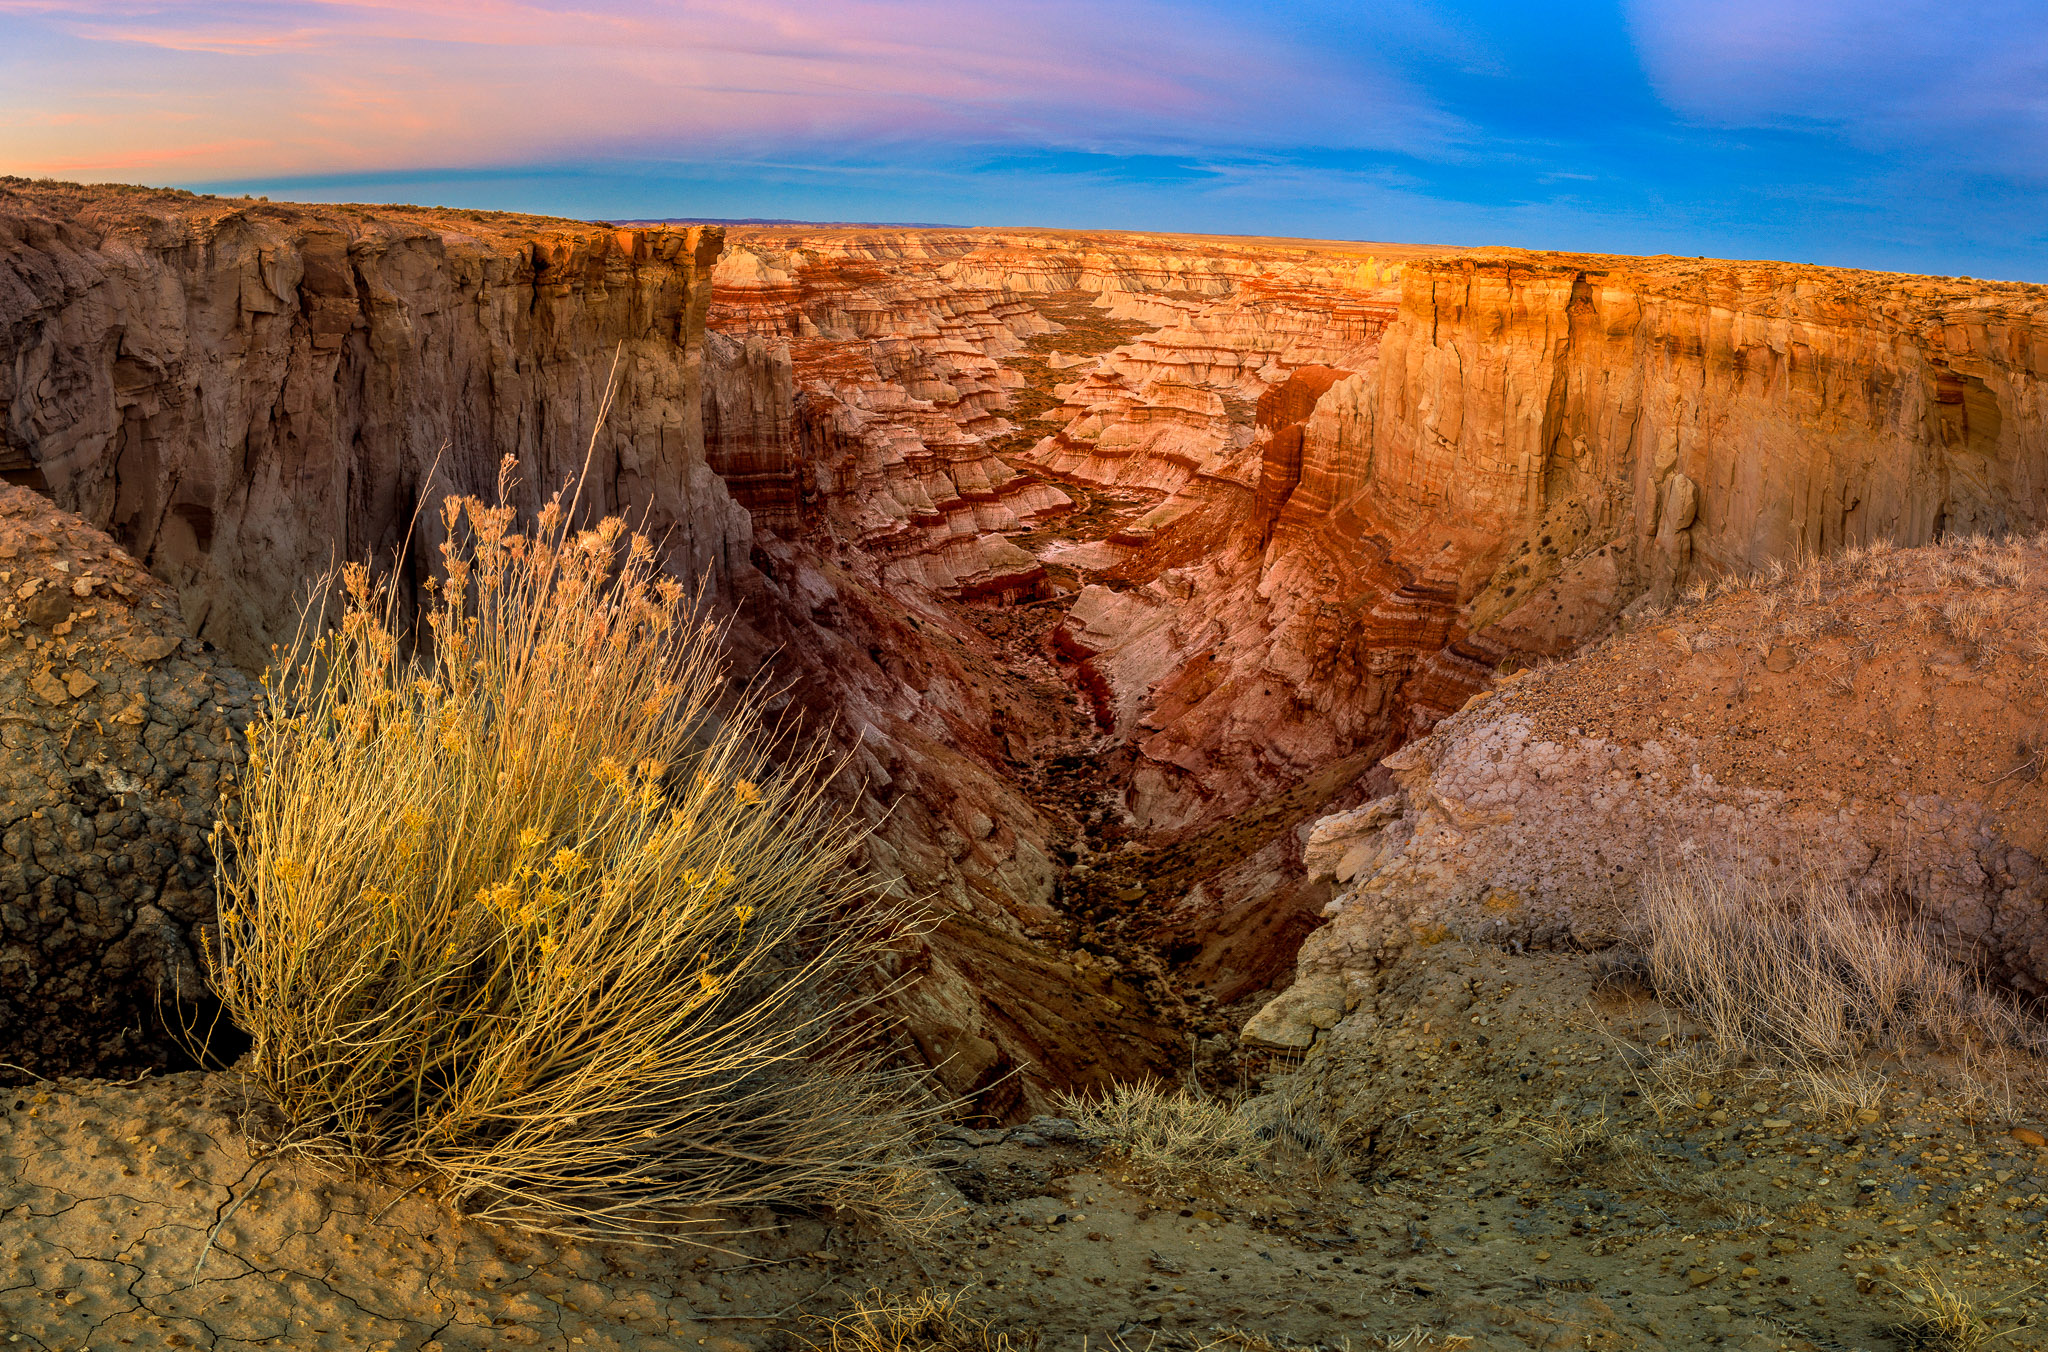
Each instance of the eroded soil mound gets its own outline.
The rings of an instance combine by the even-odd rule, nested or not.
[[[1331,921],[1304,946],[1300,973],[1334,1000],[1343,971],[1370,967],[1374,956],[1449,934],[1485,941],[1602,946],[1627,931],[1643,884],[1691,859],[1770,886],[1824,876],[1862,900],[1904,902],[1957,952],[1980,956],[1995,976],[2033,993],[2048,983],[2048,557],[2043,542],[1978,538],[1909,551],[1879,546],[1765,577],[1701,588],[1669,614],[1639,606],[1628,629],[1572,660],[1520,673],[1386,760],[1401,785],[1394,794],[1319,824],[1309,843],[1309,871],[1336,879]],[[1290,1013],[1265,1020],[1264,1033],[1284,1043],[1305,1043],[1310,1010],[1299,987]]]
[[[0,1063],[0,1084],[12,1076],[159,1066],[176,1054],[159,1005],[188,1006],[202,993],[194,930],[214,915],[210,831],[223,782],[244,759],[238,731],[249,718],[253,684],[187,633],[174,591],[150,575],[103,534],[29,490],[0,486],[0,926]]]

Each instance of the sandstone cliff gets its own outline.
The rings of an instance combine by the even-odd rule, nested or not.
[[[1782,266],[1495,253],[1404,259],[1396,307],[1371,344],[1317,354],[1349,371],[1317,395],[1296,439],[1253,434],[1257,468],[1199,471],[1159,507],[1116,573],[1140,585],[1118,624],[1075,631],[1103,678],[1145,702],[1133,804],[1148,821],[1171,827],[1236,809],[1339,754],[1387,751],[1480,688],[1503,658],[1568,652],[1643,596],[1667,599],[1693,575],[1715,576],[1878,539],[1918,545],[1950,532],[2035,526],[2048,518],[2048,434],[2041,387],[2048,290]],[[1098,442],[1129,422],[1097,404]],[[1130,474],[1069,460],[1076,476]],[[1065,456],[1055,437],[1037,455]],[[1244,390],[1237,369],[1221,388]],[[1288,367],[1265,373],[1271,391]]]
[[[861,416],[798,419],[787,355],[765,337],[716,337],[718,381],[701,380],[717,230],[636,230],[470,212],[295,206],[9,180],[0,190],[0,468],[103,527],[172,586],[187,631],[254,671],[294,624],[300,599],[332,563],[370,555],[423,583],[439,519],[427,506],[446,492],[488,491],[509,454],[528,504],[590,463],[582,508],[623,514],[667,545],[670,566],[732,611],[736,674],[781,684],[793,707],[847,746],[846,792],[878,825],[872,862],[916,892],[937,892],[951,921],[909,960],[928,974],[904,996],[905,1034],[959,1092],[1002,1084],[1005,1104],[1046,1084],[1142,1074],[1176,1038],[1113,973],[1081,971],[1033,943],[1026,930],[1049,921],[1057,871],[1050,834],[996,771],[1006,754],[987,711],[1006,688],[983,658],[924,641],[917,621],[886,595],[898,574],[849,563],[832,541],[840,529],[881,556],[938,520],[939,560],[949,557],[948,516],[1010,524],[996,496],[958,487],[919,451],[870,460]],[[976,409],[1001,393],[986,357],[927,357],[907,340],[851,371],[848,389],[900,377],[904,418],[949,452],[974,445]],[[12,971],[33,991],[87,991],[93,966],[137,922],[115,910],[78,932],[54,909]],[[181,887],[170,925],[181,944],[208,904],[203,804],[182,799]],[[834,512],[816,513],[817,480],[796,481],[797,450],[847,448],[845,483],[823,481]],[[90,867],[68,856],[19,886],[91,892]],[[917,580],[954,586],[1004,551],[998,542]],[[980,342],[1003,342],[1003,322],[955,305]],[[589,439],[614,370],[618,389],[593,449]],[[882,488],[904,492],[878,513]],[[64,1064],[93,1064],[86,1047]]]
[[[1458,707],[1502,667],[1564,653],[1611,628],[1628,608],[1665,603],[1690,583],[1874,540],[1922,543],[1948,533],[2039,524],[2048,514],[2048,439],[2038,381],[2048,297],[2041,289],[1786,266],[1053,232],[742,231],[713,323],[743,334],[755,361],[791,372],[790,499],[832,521],[848,567],[937,595],[972,596],[943,558],[991,557],[991,526],[1025,543],[1056,589],[1079,585],[1053,641],[1112,745],[1137,751],[1116,787],[1131,824],[1159,841],[1196,840],[1352,756],[1371,764]],[[1172,881],[1181,899],[1169,931],[1206,951],[1246,921],[1254,896],[1293,897],[1288,860]],[[1013,498],[1056,491],[1080,507],[1110,491],[1138,504],[1105,527],[1063,526],[1056,500],[1039,516],[976,518],[968,484],[1002,483]],[[904,370],[973,370],[954,391],[882,377],[884,351]],[[1084,338],[1089,313],[1129,321],[1134,332],[1107,348]],[[1368,797],[1391,783],[1376,769],[1347,792]],[[1022,298],[1057,327],[1048,335],[1014,306]],[[1005,423],[1052,428],[1025,443]]]
[[[409,552],[405,566],[422,578],[431,540],[413,532],[418,505],[450,491],[488,491],[502,456],[513,456],[529,502],[578,474],[616,358],[620,390],[597,443],[583,501],[595,512],[623,512],[666,541],[683,573],[725,581],[745,556],[747,524],[703,462],[699,404],[702,323],[721,237],[717,229],[619,230],[537,218],[383,208],[311,207],[0,180],[0,460],[114,537],[178,590],[190,628],[246,665],[257,665],[291,619],[306,583],[338,560]]]
[[[1040,231],[747,229],[642,231],[471,213],[264,204],[8,182],[0,210],[0,466],[106,527],[171,582],[197,634],[255,665],[309,579],[335,558],[398,552],[420,501],[486,486],[507,452],[534,494],[577,470],[614,359],[621,390],[595,450],[590,506],[645,520],[736,615],[734,657],[849,750],[848,794],[877,825],[873,857],[954,917],[927,948],[909,1033],[958,1089],[982,1088],[1031,1063],[1049,1080],[1141,1074],[1180,1042],[1171,974],[1098,937],[1105,925],[1182,955],[1185,972],[1227,994],[1267,980],[1327,894],[1301,877],[1296,826],[1392,786],[1378,759],[1427,730],[1508,665],[1560,654],[1695,582],[1845,545],[2041,524],[2048,515],[2041,289],[1772,265]]]

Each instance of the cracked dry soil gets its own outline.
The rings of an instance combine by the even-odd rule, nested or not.
[[[232,1075],[185,1073],[124,1084],[69,1080],[9,1091],[0,1108],[0,1343],[29,1348],[609,1349],[801,1347],[808,1316],[831,1315],[865,1292],[957,1291],[965,1311],[1046,1348],[1363,1348],[1588,1349],[1732,1347],[1752,1352],[1911,1348],[1910,1269],[1936,1269],[2019,1348],[2034,1347],[2048,1195],[2048,1140],[2001,1104],[1960,1093],[1953,1067],[1927,1059],[1871,1068],[1887,1078],[1869,1111],[1817,1110],[1772,1073],[1716,1067],[1696,1054],[1701,1034],[1642,996],[1601,988],[1594,958],[1510,953],[1449,942],[1416,950],[1381,975],[1376,1010],[1293,1082],[1338,1153],[1322,1163],[1282,1153],[1256,1177],[1159,1186],[1047,1118],[1007,1131],[945,1128],[931,1144],[931,1164],[953,1213],[920,1242],[766,1211],[725,1219],[741,1231],[718,1249],[653,1249],[532,1236],[463,1218],[398,1181],[343,1177],[251,1152]],[[1558,1122],[1577,1124],[1573,1149],[1557,1148]]]

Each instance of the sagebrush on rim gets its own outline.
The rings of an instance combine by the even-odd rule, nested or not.
[[[522,533],[510,508],[461,497],[444,504],[443,582],[430,587],[423,631],[401,633],[398,608],[361,565],[345,569],[339,624],[279,653],[250,740],[250,770],[219,827],[220,931],[208,964],[223,1005],[254,1042],[248,1066],[284,1116],[286,1148],[423,1170],[467,1210],[530,1225],[640,1235],[705,1225],[700,1208],[819,1203],[897,1214],[912,1190],[901,1168],[916,1120],[895,1077],[847,1031],[832,988],[884,956],[901,911],[879,905],[853,859],[861,833],[822,793],[833,764],[814,746],[771,763],[760,694],[726,688],[719,633],[676,581],[658,575],[654,546],[613,519],[576,531],[558,495]]]

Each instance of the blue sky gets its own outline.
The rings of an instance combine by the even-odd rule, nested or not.
[[[1369,4],[1125,0],[680,0],[97,0],[0,0],[0,172],[159,183],[308,200],[407,201],[609,218],[702,215],[1100,227],[1775,258],[2048,282],[2048,4],[1955,0],[1586,0],[1540,7],[1493,0],[1383,0]]]

